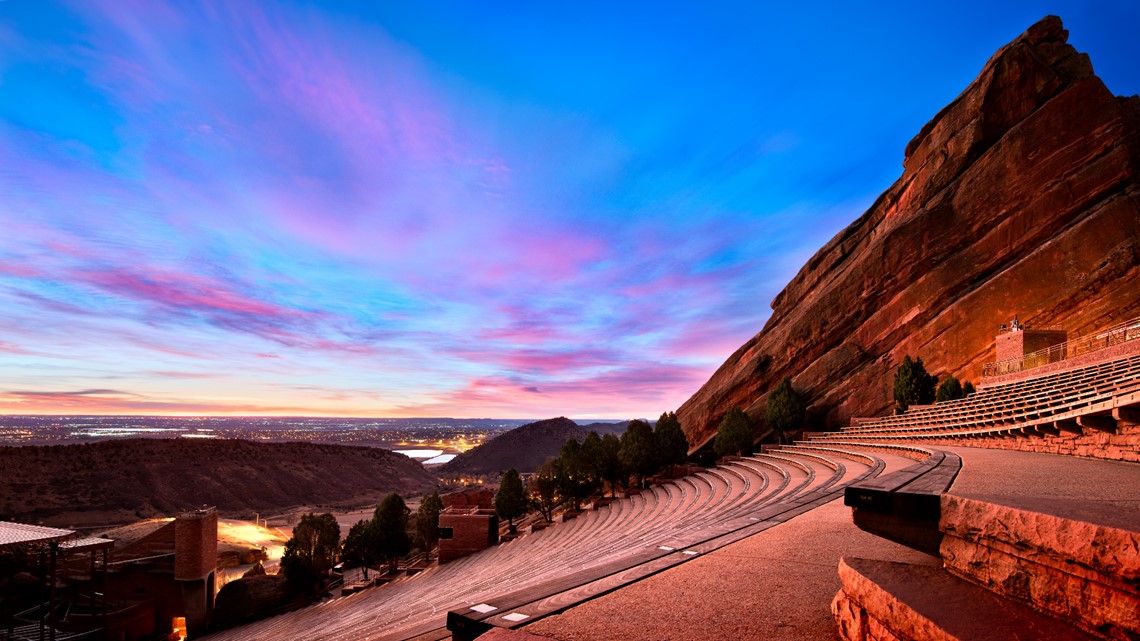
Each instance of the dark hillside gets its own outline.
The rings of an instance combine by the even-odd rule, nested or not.
[[[131,439],[75,445],[0,448],[0,519],[36,522],[41,520],[58,525],[111,523],[173,514],[186,509],[206,505],[216,506],[223,516],[253,515],[304,505],[330,506],[368,504],[389,491],[409,495],[431,490],[437,480],[418,463],[405,456],[378,448],[302,443],[263,443],[243,440]]]
[[[630,421],[623,421],[614,423],[598,422],[581,425],[580,428],[587,434],[592,431],[596,432],[601,436],[608,434],[612,434],[620,437],[625,431],[628,426]]]
[[[588,432],[584,430],[573,421],[563,416],[527,424],[504,433],[478,447],[460,455],[440,468],[440,473],[446,476],[462,474],[498,474],[512,467],[521,472],[532,472],[546,460],[557,455],[562,445],[571,438],[583,439]]]

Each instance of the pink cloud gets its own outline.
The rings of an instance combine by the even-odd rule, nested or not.
[[[35,355],[36,353],[10,342],[0,341],[0,353],[16,354],[23,355]]]
[[[351,416],[353,410],[341,411],[298,406],[240,403],[235,404],[156,400],[113,390],[80,390],[73,392],[0,392],[0,413],[15,414],[81,415],[148,415],[171,414],[215,415],[328,415]]]
[[[284,308],[242,295],[227,288],[220,283],[195,274],[166,272],[151,269],[145,276],[132,270],[119,268],[94,271],[72,273],[72,279],[85,282],[111,293],[168,307],[197,310],[215,314],[235,314],[257,316],[264,318],[295,318],[303,315],[295,310]]]
[[[669,365],[651,365],[617,369],[584,378],[563,378],[555,381],[539,382],[524,379],[499,376],[477,377],[461,388],[437,395],[432,401],[398,408],[400,414],[407,416],[428,415],[488,415],[538,417],[560,415],[624,417],[671,410],[672,400],[688,395],[707,379],[709,372],[703,368]]]

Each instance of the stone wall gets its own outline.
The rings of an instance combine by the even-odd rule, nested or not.
[[[1114,433],[1085,429],[1080,433],[1062,432],[1058,435],[1048,435],[1029,437],[1003,437],[944,439],[930,442],[930,446],[948,445],[1012,450],[1056,454],[1113,460],[1140,462],[1140,425],[1120,423]]]

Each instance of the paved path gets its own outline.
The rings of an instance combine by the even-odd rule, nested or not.
[[[1140,464],[1130,462],[1083,458],[1050,454],[968,447],[948,447],[933,445],[933,447],[958,454],[962,460],[962,468],[951,489],[951,493],[1006,496],[1029,495],[1041,499],[1072,499],[1103,502],[1125,508],[1140,509]]]

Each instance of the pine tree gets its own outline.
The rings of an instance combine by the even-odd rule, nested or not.
[[[655,447],[660,465],[664,466],[684,463],[687,457],[689,444],[683,431],[679,420],[674,412],[668,412],[662,414],[657,423],[654,432]]]
[[[302,516],[298,524],[294,527],[292,536],[286,543],[281,562],[281,569],[289,583],[294,589],[304,592],[311,592],[319,586],[321,578],[335,563],[340,553],[340,532],[339,525],[331,513],[319,515],[308,513]]]
[[[431,551],[439,540],[440,534],[438,521],[440,512],[445,508],[437,491],[424,497],[417,512],[416,521],[417,532],[424,545],[426,559],[430,560]]]
[[[601,438],[601,453],[598,463],[599,474],[604,481],[610,485],[611,497],[616,497],[616,490],[620,486],[623,490],[628,479],[628,473],[621,459],[620,452],[621,444],[619,438],[612,434],[608,434]]]
[[[527,484],[527,493],[532,505],[540,512],[546,522],[551,522],[553,518],[553,511],[561,502],[561,498],[558,494],[558,484],[555,471],[555,459],[549,459],[539,467],[529,480]]]
[[[590,431],[582,443],[581,454],[585,468],[590,476],[592,484],[595,489],[602,488],[604,479],[602,473],[602,462],[604,455],[602,440],[596,431]]]
[[[639,487],[644,487],[644,478],[657,470],[657,460],[652,429],[645,421],[635,420],[630,423],[620,439],[620,456],[623,464],[629,472],[637,476]]]
[[[790,378],[785,376],[768,397],[765,412],[765,421],[768,427],[776,432],[782,444],[785,440],[787,434],[802,428],[806,414],[806,404],[802,395],[793,388]]]
[[[937,378],[927,373],[921,358],[910,359],[910,355],[906,355],[896,371],[894,382],[894,398],[900,410],[904,412],[912,405],[916,404],[923,405],[932,403],[935,398],[935,388],[937,384]]]
[[[714,450],[718,456],[734,455],[744,453],[750,453],[754,443],[751,420],[746,413],[738,408],[733,408],[727,412],[718,427],[714,443]]]
[[[365,519],[359,521],[351,527],[349,532],[345,539],[342,552],[342,560],[348,567],[362,567],[364,574],[364,578],[368,579],[368,568],[378,561],[375,551],[371,545],[372,536],[370,530],[372,523],[372,519]]]
[[[398,558],[408,554],[411,548],[411,540],[408,534],[408,520],[411,512],[399,494],[391,493],[384,498],[377,507],[373,514],[372,541],[375,549],[380,558],[387,559],[389,564],[389,572],[394,574],[397,568]]]
[[[515,533],[514,519],[525,515],[528,508],[528,503],[525,491],[519,473],[512,467],[504,475],[494,499],[495,509],[499,517],[508,520],[510,533]]]
[[[936,402],[943,402],[965,398],[965,393],[964,389],[956,377],[950,375],[937,387]]]

